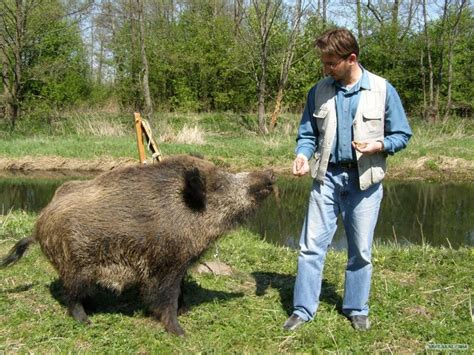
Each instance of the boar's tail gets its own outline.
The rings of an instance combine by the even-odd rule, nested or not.
[[[17,242],[12,248],[8,254],[0,260],[0,268],[4,268],[5,267],[13,264],[19,260],[23,255],[27,249],[30,245],[31,244],[35,242],[34,238],[32,236],[21,239]]]

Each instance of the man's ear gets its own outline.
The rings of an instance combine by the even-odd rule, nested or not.
[[[184,182],[183,197],[184,201],[187,206],[191,209],[197,211],[201,211],[205,209],[207,200],[206,195],[206,180],[205,176],[203,176],[198,168],[194,167],[185,171],[184,176],[185,184]]]
[[[351,53],[348,58],[351,63],[356,63],[358,62],[358,58],[356,54],[355,53]]]

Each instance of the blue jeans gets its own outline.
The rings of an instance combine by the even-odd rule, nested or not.
[[[359,189],[358,174],[357,169],[344,169],[329,165],[323,185],[314,180],[309,201],[309,205],[300,240],[300,252],[298,258],[298,269],[294,292],[294,313],[306,321],[313,319],[319,304],[323,269],[326,253],[337,228],[337,217],[341,215],[345,230],[348,246],[348,260],[345,273],[345,289],[343,303],[343,311],[346,316],[361,315],[368,315],[369,309],[368,303],[372,271],[371,256],[371,249],[374,231],[383,194],[382,184],[376,184],[363,191]]]

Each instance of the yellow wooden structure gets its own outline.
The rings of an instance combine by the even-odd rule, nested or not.
[[[134,115],[135,121],[135,126],[137,137],[137,145],[139,156],[139,160],[142,165],[147,163],[145,151],[145,142],[148,149],[151,153],[153,162],[163,160],[162,155],[159,149],[157,144],[153,138],[151,128],[147,120],[143,119],[139,113],[135,111]]]

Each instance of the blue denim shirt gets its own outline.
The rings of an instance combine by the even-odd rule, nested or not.
[[[351,144],[353,140],[353,132],[352,125],[358,106],[361,91],[370,88],[367,72],[362,68],[362,76],[358,82],[348,90],[338,82],[334,81],[336,92],[336,102],[337,130],[331,152],[330,162],[334,163],[347,162],[355,162],[356,158],[355,151]],[[391,155],[400,150],[405,148],[412,134],[405,112],[398,94],[394,87],[387,81],[387,89],[385,109],[384,142],[384,148],[385,152]],[[301,120],[296,141],[297,141],[296,154],[303,154],[310,160],[317,148],[319,133],[315,122],[312,115],[315,109],[314,97],[317,84],[309,90],[304,111]]]

